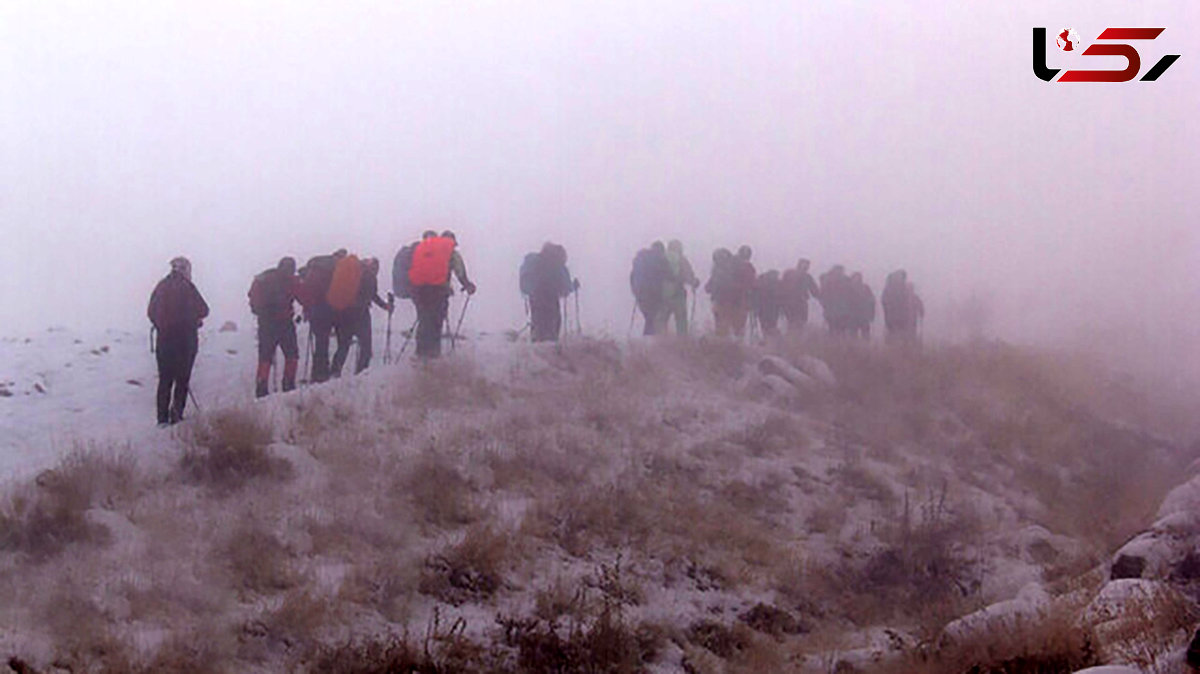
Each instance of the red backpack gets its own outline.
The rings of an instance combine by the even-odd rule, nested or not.
[[[358,294],[363,272],[363,265],[355,255],[348,255],[338,261],[334,268],[332,277],[326,297],[327,304],[336,311],[342,311],[353,305]]]
[[[431,237],[420,242],[413,253],[412,261],[409,271],[409,279],[412,286],[434,286],[446,284],[449,280],[450,274],[450,264],[456,245],[455,240],[449,237]]]

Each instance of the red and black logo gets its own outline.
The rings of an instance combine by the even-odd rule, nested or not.
[[[1068,70],[1058,77],[1057,82],[1128,82],[1136,78],[1141,70],[1141,58],[1138,51],[1132,45],[1117,41],[1147,41],[1156,39],[1165,29],[1161,28],[1107,28],[1096,38],[1096,42],[1079,53],[1083,56],[1121,56],[1128,62],[1124,70]],[[1048,68],[1046,64],[1047,40],[1047,30],[1043,27],[1035,27],[1033,31],[1033,70],[1037,77],[1048,82],[1054,81],[1060,69]],[[1155,81],[1178,59],[1180,55],[1166,55],[1161,58],[1141,77],[1140,81]],[[1073,28],[1058,33],[1056,42],[1059,49],[1065,52],[1079,51],[1080,42]]]

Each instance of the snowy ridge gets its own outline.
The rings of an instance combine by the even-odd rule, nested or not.
[[[5,510],[8,546],[0,549],[0,647],[37,664],[62,656],[68,633],[112,640],[129,663],[191,657],[179,640],[205,643],[204,657],[238,672],[309,668],[348,635],[438,634],[432,656],[472,672],[524,662],[548,640],[594,635],[616,615],[637,671],[825,671],[840,662],[846,671],[951,671],[995,635],[1017,635],[991,653],[1050,648],[1033,636],[1062,630],[1067,662],[1159,664],[1177,657],[1181,630],[1175,623],[1154,628],[1154,642],[1131,640],[1123,618],[1146,634],[1145,611],[1131,616],[1129,606],[1189,607],[1181,591],[1138,593],[1094,565],[1128,521],[1102,506],[1159,484],[1187,458],[1080,411],[1080,401],[1046,393],[1044,366],[1007,347],[948,347],[913,353],[816,339],[765,350],[712,341],[618,344],[591,338],[535,347],[485,335],[463,342],[454,356],[426,367],[408,360],[329,383],[252,401],[253,337],[243,332],[205,332],[195,380],[203,411],[173,431],[152,428],[153,362],[145,340],[122,332],[87,338],[57,331],[4,343],[1,362],[13,396],[0,398],[3,424],[18,431],[3,440],[4,467],[28,502],[61,506],[60,494],[86,493],[83,518],[66,540],[37,538],[26,510]],[[264,452],[252,476],[222,483],[218,465],[186,458],[224,437]],[[83,458],[40,474],[77,443],[138,456],[137,466]],[[68,624],[38,618],[64,601],[77,602],[88,621]],[[1131,456],[1141,457],[1145,471],[1110,484],[1110,471]],[[1178,490],[1164,502],[1161,518],[1179,517],[1192,497]],[[96,670],[117,665],[98,657],[79,665]],[[1090,507],[1085,520],[1056,506]]]

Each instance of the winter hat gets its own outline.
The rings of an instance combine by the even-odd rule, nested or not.
[[[170,262],[171,270],[180,274],[190,281],[191,278],[191,263],[186,257],[182,256],[174,257]]]

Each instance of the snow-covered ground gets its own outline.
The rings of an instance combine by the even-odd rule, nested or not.
[[[111,331],[88,335],[58,330],[0,340],[0,471],[16,488],[78,447],[121,451],[147,459],[155,475],[89,504],[88,517],[116,541],[97,548],[76,544],[81,562],[59,552],[35,563],[0,548],[0,594],[11,594],[0,618],[0,645],[34,659],[52,657],[62,632],[29,620],[43,600],[30,589],[71,573],[108,586],[104,568],[129,568],[119,586],[78,596],[107,628],[149,651],[192,626],[186,587],[205,594],[211,621],[254,624],[270,644],[282,602],[333,601],[339,608],[303,637],[435,629],[444,617],[460,637],[483,645],[505,642],[496,621],[539,612],[583,587],[618,603],[623,620],[658,635],[649,671],[751,671],[827,671],[839,661],[860,671],[900,671],[928,647],[966,648],[998,634],[1094,633],[1110,643],[1074,645],[1081,658],[1099,646],[1107,663],[1175,663],[1184,632],[1177,623],[1160,625],[1151,646],[1128,635],[1144,624],[1147,608],[1182,607],[1190,601],[1180,591],[1158,592],[1155,579],[1109,582],[1104,536],[1087,528],[1127,526],[1109,502],[1139,496],[1162,473],[1185,475],[1163,446],[1141,448],[1136,435],[1107,424],[1030,382],[1039,368],[1013,351],[948,349],[925,355],[819,342],[767,351],[712,342],[626,344],[576,338],[559,347],[510,342],[502,335],[474,335],[434,369],[405,360],[383,367],[384,330],[377,324],[375,364],[367,374],[256,401],[252,397],[255,354],[252,325],[234,331],[204,330],[193,382],[201,407],[181,429],[235,408],[268,423],[271,455],[291,465],[291,480],[215,497],[179,482],[178,454],[193,439],[154,427],[155,366],[146,335]],[[282,556],[288,582],[227,585],[230,525]],[[1163,508],[1159,522],[1125,551],[1161,550],[1190,505],[1192,492],[1180,487]],[[482,592],[479,578],[455,576],[456,555],[477,555],[500,549],[502,577]],[[298,657],[294,646],[218,654],[222,660],[271,670]],[[1131,455],[1149,467],[1110,484],[1111,465]],[[155,610],[135,608],[148,587],[166,595]],[[1150,559],[1159,577],[1165,568],[1185,555],[1173,551]],[[194,536],[185,543],[163,544],[181,531]]]

